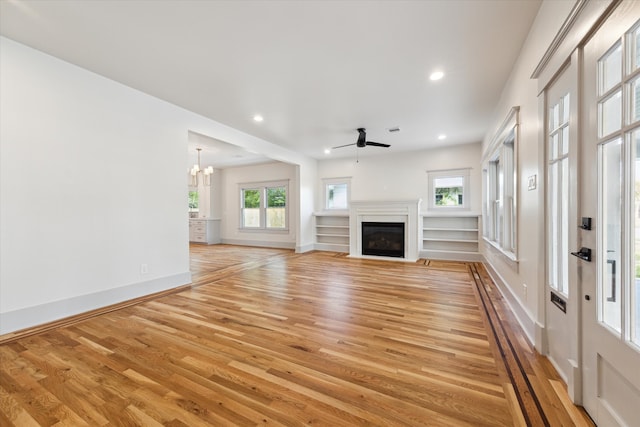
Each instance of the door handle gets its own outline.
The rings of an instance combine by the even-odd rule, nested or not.
[[[590,248],[582,247],[579,251],[575,252],[571,252],[571,254],[583,260],[590,262],[591,260],[591,250]]]
[[[611,264],[611,292],[610,296],[607,297],[607,301],[610,302],[615,302],[616,300],[616,260],[614,259],[608,259],[606,264]]]

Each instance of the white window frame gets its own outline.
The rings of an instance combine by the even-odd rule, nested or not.
[[[289,187],[289,180],[279,180],[277,181],[270,181],[243,183],[238,184],[239,206],[239,230],[243,232],[266,232],[270,233],[289,232],[289,206],[291,198]],[[266,196],[267,188],[284,187],[286,195],[285,212],[285,226],[281,228],[267,227],[266,220],[267,215]],[[244,190],[260,190],[260,212],[259,227],[244,227],[243,205],[244,201],[243,198]]]
[[[321,192],[323,199],[323,209],[326,211],[337,212],[341,212],[348,211],[350,207],[351,195],[351,177],[338,177],[334,178],[322,178],[322,187]],[[335,185],[337,184],[346,184],[347,190],[347,206],[344,208],[329,208],[329,185]]]
[[[484,199],[483,204],[483,239],[513,261],[517,261],[518,246],[518,149],[519,107],[512,108],[483,156]]]
[[[449,210],[455,211],[460,210],[469,210],[471,193],[470,188],[470,172],[471,168],[463,168],[459,169],[435,170],[427,171],[429,188],[428,192],[429,196],[428,210],[444,211]],[[463,180],[463,202],[461,205],[453,206],[442,206],[436,205],[435,183],[434,185],[435,179],[449,178],[457,178],[462,176]]]

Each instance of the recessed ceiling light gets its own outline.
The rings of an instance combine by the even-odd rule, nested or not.
[[[324,152],[326,154],[330,154],[331,152],[331,150],[329,149],[325,149]]]
[[[441,134],[439,135],[438,136],[438,140],[443,140],[447,138],[447,135],[445,134]]]
[[[429,75],[430,80],[435,81],[442,79],[444,76],[444,72],[440,71],[436,71],[432,73],[431,73],[430,77]]]
[[[253,120],[257,122],[261,122],[265,119],[262,116],[257,114],[258,115],[254,115]]]

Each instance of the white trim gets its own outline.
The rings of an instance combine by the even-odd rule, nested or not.
[[[510,287],[504,279],[490,263],[486,261],[485,266],[487,271],[509,307],[514,315],[519,324],[522,328],[529,343],[535,346],[536,327],[537,323],[536,321],[525,307],[520,301],[516,294],[514,294]]]
[[[428,178],[428,199],[427,209],[434,212],[451,211],[466,211],[470,209],[470,203],[469,201],[471,197],[470,187],[470,173],[472,168],[459,168],[456,169],[427,170]],[[456,206],[437,206],[435,203],[435,195],[434,180],[441,178],[457,178],[462,176],[463,180],[463,190],[462,194],[463,198],[463,204]]]
[[[356,258],[366,258],[362,253],[362,222],[370,221],[374,222],[378,221],[383,222],[403,222],[405,225],[405,239],[404,258],[390,258],[391,260],[400,261],[407,260],[415,262],[418,258],[419,239],[420,235],[418,222],[420,221],[419,213],[420,209],[421,199],[415,199],[413,200],[371,201],[354,201],[351,203],[349,228],[350,230],[350,242],[349,256]],[[372,257],[372,259],[382,259],[386,257]]]
[[[295,242],[281,242],[258,240],[229,239],[222,239],[222,243],[225,244],[235,245],[242,246],[248,246],[263,247],[283,249],[296,249],[296,245]]]
[[[348,212],[350,208],[351,198],[351,181],[352,177],[347,177],[325,178],[321,178],[321,189],[320,193],[322,196],[322,202],[323,210],[329,212]],[[346,184],[347,188],[347,206],[344,208],[328,208],[327,205],[328,200],[327,189],[327,185],[331,184]]]
[[[279,233],[288,233],[289,229],[290,203],[291,199],[290,188],[290,179],[282,179],[280,180],[274,180],[254,182],[238,183],[239,201],[240,201],[238,229],[241,232]],[[277,187],[284,187],[286,196],[285,207],[285,224],[283,228],[267,227],[266,223],[267,213],[267,200],[266,189]],[[243,198],[245,190],[260,190],[260,196],[259,217],[260,227],[244,227],[244,217],[243,213],[244,207],[244,202]]]
[[[311,243],[310,244],[302,245],[296,245],[295,248],[295,253],[304,253],[312,251],[315,249],[315,244]]]
[[[163,277],[88,294],[28,307],[0,314],[0,335],[44,324],[104,307],[185,285],[191,283],[191,271]]]

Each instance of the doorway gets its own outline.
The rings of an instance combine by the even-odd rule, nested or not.
[[[580,156],[581,169],[585,171],[579,185],[581,215],[594,218],[593,230],[580,230],[581,246],[592,249],[591,262],[581,260],[578,271],[582,289],[582,339],[583,405],[598,425],[608,426],[627,425],[640,425],[640,313],[638,306],[640,297],[640,218],[638,209],[640,200],[640,153],[640,2],[622,2],[584,47],[582,92],[583,96],[582,142]]]

